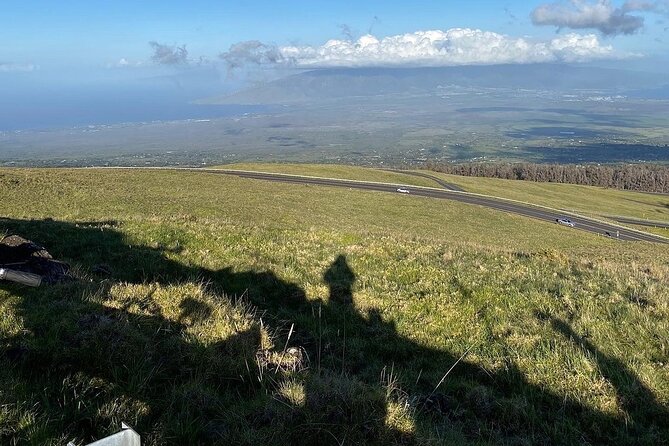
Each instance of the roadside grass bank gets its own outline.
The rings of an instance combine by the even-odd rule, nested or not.
[[[555,208],[578,212],[584,215],[609,216],[624,216],[650,220],[669,221],[669,196],[657,194],[651,194],[590,186],[552,183],[540,183],[525,181],[484,178],[477,178],[451,175],[435,172],[428,173],[457,185],[469,192],[478,193],[544,205]]]
[[[415,172],[427,174],[444,180],[469,192],[516,200],[574,212],[588,216],[602,217],[610,220],[609,216],[624,216],[650,220],[669,221],[669,196],[649,194],[590,186],[550,183],[541,183],[490,178],[459,176],[424,170],[412,170]],[[369,168],[338,165],[331,165],[275,163],[245,163],[219,166],[223,168],[327,177],[356,180],[376,181],[417,186],[440,187],[437,183],[427,178]]]
[[[668,238],[669,238],[669,228],[654,227],[650,226],[634,225],[629,225],[629,224],[625,226],[628,226],[634,228],[638,230],[647,232],[662,236]]]
[[[243,170],[260,171],[275,173],[314,176],[353,180],[357,180],[392,183],[403,185],[433,187],[439,186],[432,180],[405,174],[377,169],[346,165],[328,164],[271,163],[235,163],[233,164],[217,166],[218,168]]]

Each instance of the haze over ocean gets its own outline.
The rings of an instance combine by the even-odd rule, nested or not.
[[[52,129],[93,125],[111,125],[123,123],[196,119],[210,119],[241,115],[262,110],[260,106],[215,105],[195,105],[193,101],[221,91],[211,88],[181,89],[166,83],[156,83],[150,84],[134,82],[132,83],[113,83],[105,85],[81,86],[69,85],[64,87],[39,85],[28,83],[0,87],[0,131]]]

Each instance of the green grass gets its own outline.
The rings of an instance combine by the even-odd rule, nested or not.
[[[152,171],[55,170],[1,170],[0,233],[16,232],[47,246],[56,257],[72,264],[79,281],[36,289],[0,284],[0,444],[63,444],[69,440],[90,441],[116,430],[122,420],[139,430],[145,444],[666,444],[669,396],[669,254],[650,244],[622,243],[472,206],[393,194],[271,183],[203,173]],[[102,263],[112,274],[96,273]]]
[[[405,174],[369,168],[331,164],[302,164],[280,163],[236,163],[217,167],[228,169],[259,171],[298,175],[302,175],[378,182],[430,187],[434,187],[439,186],[432,180]]]
[[[669,198],[665,195],[657,195],[587,186],[550,183],[539,183],[488,178],[467,177],[420,170],[414,172],[424,173],[443,179],[469,192],[516,200],[579,213],[585,215],[601,217],[624,216],[657,221],[669,221]],[[335,165],[266,163],[249,163],[221,166],[225,168],[328,177],[357,180],[362,180],[431,187],[441,187],[436,183],[429,179],[375,169]]]
[[[664,237],[669,238],[669,228],[655,227],[650,226],[634,225],[627,225],[639,230],[659,235]]]
[[[430,172],[430,174],[462,187],[466,191],[539,204],[558,209],[573,211],[586,215],[607,216],[624,216],[659,221],[669,221],[669,195],[659,195],[589,186],[551,183],[542,183],[486,178],[467,177]]]
[[[510,250],[537,250],[555,248],[607,257],[613,252],[633,258],[656,257],[656,251],[652,245],[632,246],[626,245],[622,252],[614,241],[581,231],[569,231],[557,225],[498,212],[490,209],[443,200],[336,188],[264,182],[208,173],[117,170],[5,170],[0,182],[7,190],[6,198],[0,204],[0,212],[26,218],[52,218],[69,220],[134,219],[181,217],[218,222],[241,222],[261,228],[292,229],[337,229],[353,233],[415,237],[457,243],[467,243],[503,247]]]

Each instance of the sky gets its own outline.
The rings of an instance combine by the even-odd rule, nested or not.
[[[568,0],[555,2],[535,1],[449,1],[439,0],[393,1],[267,1],[127,1],[70,0],[65,2],[4,0],[0,13],[0,74],[41,71],[76,79],[110,76],[114,69],[134,69],[139,73],[166,67],[214,65],[228,68],[247,63],[306,67],[388,65],[443,65],[488,63],[569,62],[666,57],[669,52],[669,0],[649,1]]]
[[[417,67],[544,63],[584,64],[667,73],[669,79],[669,0],[508,0],[504,1],[389,0],[353,1],[199,0],[179,1],[93,0],[2,0],[0,7],[0,130],[83,124],[90,122],[125,122],[134,110],[136,120],[191,118],[193,100],[221,95],[303,70],[336,67]]]

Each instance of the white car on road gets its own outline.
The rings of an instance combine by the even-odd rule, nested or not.
[[[397,192],[401,193],[408,194],[411,192],[407,189],[403,188],[398,188],[397,191]]]
[[[557,218],[556,221],[557,224],[566,226],[571,227],[575,227],[575,224],[570,219],[562,217],[563,218]]]

